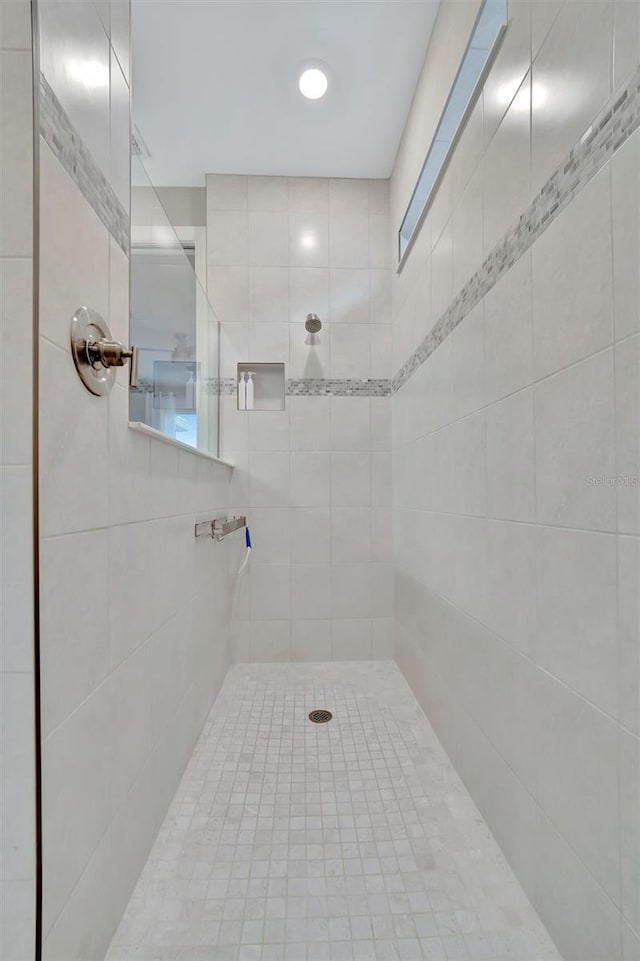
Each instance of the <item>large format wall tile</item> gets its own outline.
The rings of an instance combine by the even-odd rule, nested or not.
[[[640,57],[640,10],[634,0],[615,0],[614,21],[614,73],[613,82],[614,92],[626,80],[636,67]]]
[[[36,824],[34,662],[33,475],[32,461],[33,329],[33,138],[31,4],[23,0],[0,4],[0,411],[0,528],[2,548],[0,563],[0,722],[2,749],[2,779],[0,787],[1,854],[0,909],[0,956],[18,961],[28,961],[35,956],[36,852]]]
[[[330,246],[329,218],[326,213],[304,212],[296,212],[292,211],[289,216],[289,263],[292,268],[326,268],[330,266],[352,266],[351,263],[336,262],[336,258],[330,255]],[[366,259],[361,258],[361,262],[354,265],[366,267]]]
[[[638,11],[623,2],[583,4],[568,0],[509,4],[509,25],[482,92],[482,151],[475,150],[478,107],[471,113],[408,258],[392,281],[394,392],[392,402],[395,656],[558,947],[566,958],[638,958],[638,888],[637,737],[640,727],[638,668],[640,663],[638,430],[638,179],[636,119],[616,124],[614,104],[636,103],[635,86],[616,100],[612,91],[638,67]],[[437,100],[447,57],[456,46],[462,4],[443,2],[391,178],[392,242],[438,119]],[[479,223],[484,255],[497,252],[476,275]],[[608,131],[596,162],[589,162],[589,144]],[[482,209],[473,206],[474,179],[482,185]],[[495,248],[519,222],[516,241]],[[533,197],[558,167],[558,173],[543,194]],[[467,283],[464,298],[451,299]]]
[[[640,133],[636,132],[613,158],[611,166],[613,227],[613,265],[615,338],[620,339],[640,329],[640,272],[638,268],[640,255]]]
[[[537,846],[535,886],[530,896],[563,957],[621,958],[620,915],[616,907],[563,836],[538,807],[536,840]]]
[[[532,653],[537,663],[614,717],[618,715],[618,660],[616,571],[616,543],[613,535],[539,527],[537,533],[537,615],[535,648]]]
[[[113,849],[113,839],[109,830],[97,846],[77,886],[72,893],[49,933],[46,944],[47,956],[53,961],[65,961],[72,956],[88,961],[100,961],[103,957],[104,946],[111,938],[114,924],[118,923],[121,911],[118,888],[122,879],[117,875]]]
[[[530,195],[530,111],[531,89],[530,75],[527,75],[520,86],[487,150],[485,166],[484,189],[484,253],[488,253],[502,237],[517,221],[522,210],[526,208]],[[495,93],[495,97],[504,96],[504,89]]]
[[[619,720],[636,735],[640,735],[640,647],[638,643],[638,625],[640,621],[640,593],[637,588],[640,581],[640,539],[636,537],[617,537],[618,559],[618,622],[620,658],[619,663]]]
[[[612,350],[607,350],[538,384],[535,389],[537,518],[539,522],[600,530],[614,530],[616,522],[616,491],[610,480],[615,474],[615,443]]]
[[[527,389],[491,406],[487,411],[487,468],[488,500],[487,508],[489,516],[517,521],[533,521],[535,517],[535,468],[534,419],[533,390]]]
[[[615,904],[620,905],[619,792],[618,783],[617,727],[613,721],[595,709],[564,686],[549,679],[540,699],[537,783],[538,799],[542,808],[593,874]],[[574,803],[574,798],[580,798],[580,805]]]
[[[624,917],[636,931],[640,926],[640,786],[640,742],[638,738],[621,729],[619,737],[620,781],[620,812],[621,818],[620,831],[621,871],[621,904]]]
[[[485,322],[483,304],[481,303],[472,310],[466,319],[465,324],[459,326],[452,334],[451,339],[452,362],[453,418],[462,417],[475,411],[484,404],[485,397],[484,356],[484,334]]]
[[[45,938],[70,895],[99,842],[110,825],[110,792],[113,743],[113,706],[108,685],[103,684],[43,742],[43,857],[45,864],[43,902],[43,925]],[[71,836],[75,843],[68,843]]]
[[[616,419],[616,482],[617,504],[617,529],[626,533],[640,533],[640,431],[638,427],[638,413],[640,409],[640,335],[636,335],[617,345],[615,352],[615,371],[616,393],[615,405]]]
[[[230,509],[232,498],[247,505],[246,444],[237,434],[239,471],[234,481],[230,468],[129,431],[126,375],[121,375],[108,399],[91,396],[78,381],[68,349],[69,324],[75,309],[83,303],[101,312],[117,337],[129,342],[129,261],[114,224],[107,228],[91,207],[94,188],[113,190],[126,212],[129,192],[129,3],[113,0],[102,4],[46,2],[41,41],[43,69],[67,113],[73,136],[81,139],[101,173],[86,183],[87,164],[61,164],[41,137],[40,200],[40,400],[40,507],[43,590],[41,617],[43,707],[44,935],[43,958],[65,960],[102,959],[229,662],[231,609],[229,573],[240,565],[240,538],[221,544],[193,537],[194,523]],[[90,57],[106,67],[106,84],[83,96],[74,72]],[[246,208],[232,237],[247,269]],[[249,324],[236,323],[243,337],[231,342],[246,357]],[[67,160],[80,141],[54,145]],[[264,434],[263,445],[277,446],[278,430]],[[218,259],[225,270],[229,253],[221,246]],[[208,251],[215,272],[216,251]]]
[[[89,394],[79,380],[69,350],[65,351],[42,338],[40,355],[41,388],[40,392],[41,438],[40,451],[42,475],[46,482],[41,485],[41,534],[46,536],[107,526],[108,515],[108,406],[102,399]]]
[[[129,127],[130,93],[128,83],[114,51],[111,49],[110,117],[110,181],[117,197],[125,210],[129,213],[130,201],[130,138],[126,136]]]
[[[587,129],[593,118],[611,94],[614,5],[608,0],[595,0],[587,5],[571,1],[565,4],[533,63],[532,156],[532,188],[537,192],[571,147]],[[532,5],[543,10],[548,4],[543,1]]]
[[[46,0],[39,6],[40,38],[40,67],[45,77],[102,173],[109,179],[110,173],[110,44],[94,4],[78,0]],[[126,113],[123,117],[124,125],[128,124]]]
[[[0,197],[2,208],[0,220],[0,257],[32,257],[33,230],[32,181],[32,58],[30,50],[2,49],[0,53],[0,163],[2,170],[2,181],[0,185]]]
[[[485,340],[484,349],[485,395],[488,403],[529,385],[533,381],[531,267],[531,256],[527,251],[489,292],[484,301],[484,322]]]
[[[35,767],[32,749],[33,735],[34,693],[33,676],[30,672],[10,673],[4,670],[0,678],[2,697],[2,713],[0,720],[3,752],[2,759],[2,782],[0,793],[2,880],[31,881],[34,876],[35,844],[33,825],[36,816],[35,779]]]
[[[32,457],[31,443],[32,397],[27,388],[27,371],[31,369],[33,332],[32,313],[32,263],[30,258],[1,258],[0,263],[0,331],[3,362],[0,386],[0,463],[5,464],[29,464]]]
[[[0,593],[1,603],[0,617],[1,663],[3,672],[30,673],[33,668],[33,633],[34,621],[33,598],[33,551],[32,470],[30,465],[16,466],[0,466],[0,527],[2,538]]]
[[[75,709],[105,678],[109,669],[109,637],[108,600],[103,586],[108,582],[108,536],[105,529],[51,538],[43,542],[40,554],[41,572],[41,620],[42,724],[45,737]],[[78,584],[82,584],[85,596],[93,600],[87,605],[77,604]],[[76,612],[71,626],[69,620],[69,611]],[[88,556],[92,564],[87,565]]]
[[[34,880],[5,880],[0,882],[0,948],[4,957],[20,958],[26,961],[34,956],[35,948],[34,901]]]
[[[612,303],[610,197],[610,171],[605,167],[549,227],[534,246],[532,254],[533,286],[534,357],[536,376],[543,376],[591,354],[612,342]]]
[[[29,0],[7,0],[0,8],[0,47],[4,50],[30,50],[32,41],[31,34],[31,9]]]
[[[492,520],[487,523],[487,583],[488,597],[486,622],[489,627],[518,650],[528,655],[532,650],[535,638],[536,598],[536,530],[532,525]]]
[[[64,350],[68,350],[70,322],[79,306],[89,306],[107,319],[109,304],[109,233],[54,155],[48,145],[41,143],[40,170],[40,236],[42,249],[40,260],[40,298],[39,313],[41,334]]]

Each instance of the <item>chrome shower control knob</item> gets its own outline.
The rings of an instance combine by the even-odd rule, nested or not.
[[[138,349],[134,346],[127,348],[120,342],[114,340],[104,319],[93,309],[81,306],[75,313],[71,323],[71,349],[76,369],[85,387],[94,395],[103,396],[109,393],[115,381],[116,372],[115,368],[124,366],[127,361],[131,361],[129,386],[135,389],[137,385],[138,365]]]

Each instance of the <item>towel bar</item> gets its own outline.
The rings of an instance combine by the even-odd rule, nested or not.
[[[204,536],[213,538],[220,542],[227,535],[246,526],[246,516],[236,516],[232,517],[227,517],[217,518],[210,521],[195,523],[195,538]]]

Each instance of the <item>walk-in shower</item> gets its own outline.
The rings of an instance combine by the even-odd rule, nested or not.
[[[345,1],[0,0],[0,374],[2,847],[0,954],[7,961],[563,961],[640,961],[640,4],[629,0],[445,0]],[[302,68],[316,63],[331,80],[321,98],[306,99],[297,88]]]

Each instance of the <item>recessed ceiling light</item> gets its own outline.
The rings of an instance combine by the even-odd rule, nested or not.
[[[299,81],[299,88],[301,92],[306,98],[314,100],[322,97],[326,92],[328,85],[328,81],[324,72],[317,68],[310,68],[305,70],[300,76]]]

